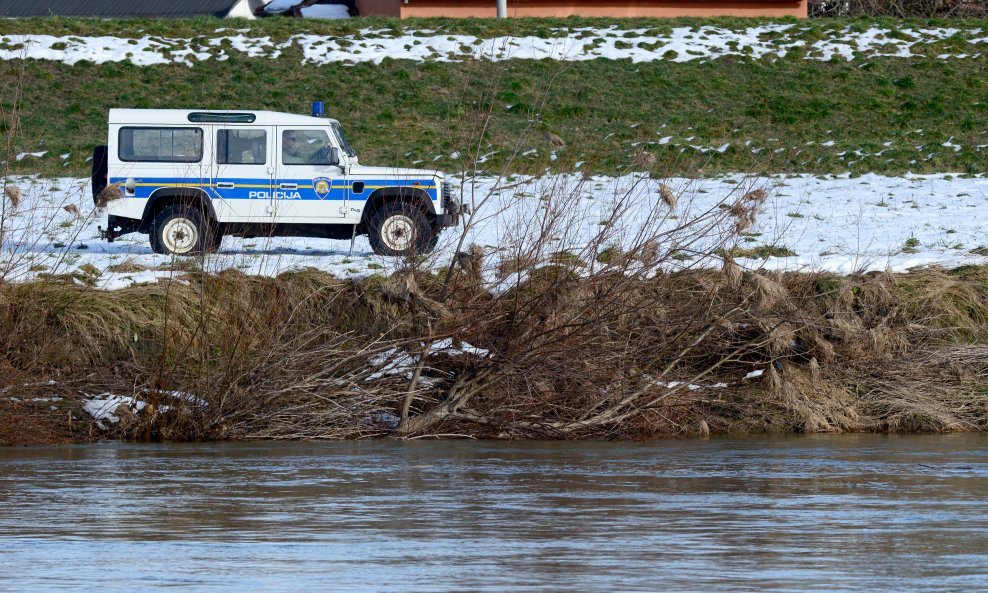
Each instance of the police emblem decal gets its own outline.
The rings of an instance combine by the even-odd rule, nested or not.
[[[313,181],[313,188],[316,195],[321,199],[326,199],[330,193],[332,185],[332,180],[325,178],[315,178]]]

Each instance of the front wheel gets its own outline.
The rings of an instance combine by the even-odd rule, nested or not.
[[[203,215],[198,209],[185,205],[176,204],[163,208],[154,218],[151,225],[150,239],[152,250],[156,253],[172,255],[197,255],[211,249],[216,241],[212,237],[210,226]]]
[[[436,234],[422,210],[414,205],[406,203],[389,203],[377,210],[371,218],[368,233],[370,244],[376,254],[388,256],[405,256],[430,252],[435,245]]]

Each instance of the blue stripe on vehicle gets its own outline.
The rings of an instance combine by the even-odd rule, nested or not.
[[[365,198],[378,189],[395,187],[406,188],[416,187],[427,193],[433,201],[439,199],[438,191],[431,179],[409,180],[361,179],[350,180],[345,183],[341,180],[334,180],[329,194],[321,198],[313,191],[313,179],[279,179],[272,183],[268,178],[231,178],[199,179],[154,177],[156,178],[135,178],[135,194],[131,198],[145,199],[158,189],[176,187],[199,188],[205,190],[212,197],[226,199],[270,199],[268,195],[258,196],[258,192],[299,192],[301,200],[344,200],[348,189],[352,189],[352,183],[363,182],[365,189],[361,194],[354,194],[350,199]],[[297,190],[284,190],[279,187],[282,183],[297,184]],[[110,183],[125,184],[128,178],[116,177],[108,179]],[[216,183],[232,183],[236,186],[232,189],[216,188]],[[289,199],[280,197],[276,199]]]

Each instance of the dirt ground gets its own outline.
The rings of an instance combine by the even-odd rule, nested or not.
[[[81,402],[65,399],[58,401],[34,401],[30,398],[18,402],[4,397],[0,402],[0,446],[21,446],[58,445],[89,442],[94,440],[91,418],[81,410]]]

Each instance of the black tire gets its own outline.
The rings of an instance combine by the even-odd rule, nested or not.
[[[424,249],[424,253],[431,253],[435,248],[438,244],[442,227],[437,227],[433,226],[431,229],[432,237],[425,247]]]
[[[435,244],[436,235],[425,214],[416,205],[402,202],[392,202],[384,205],[372,214],[368,228],[368,237],[373,250],[377,255],[392,256],[405,256],[428,253]]]
[[[94,146],[91,168],[91,186],[94,203],[99,204],[97,199],[99,195],[107,185],[108,161],[108,147],[104,145]]]
[[[219,245],[213,237],[212,226],[200,209],[188,205],[174,204],[165,207],[155,215],[150,228],[150,241],[152,249],[155,253],[173,255],[199,255],[210,249],[214,244]]]
[[[208,226],[207,239],[208,243],[207,250],[208,253],[217,253],[220,248],[223,236],[222,232],[219,224],[212,224]]]

